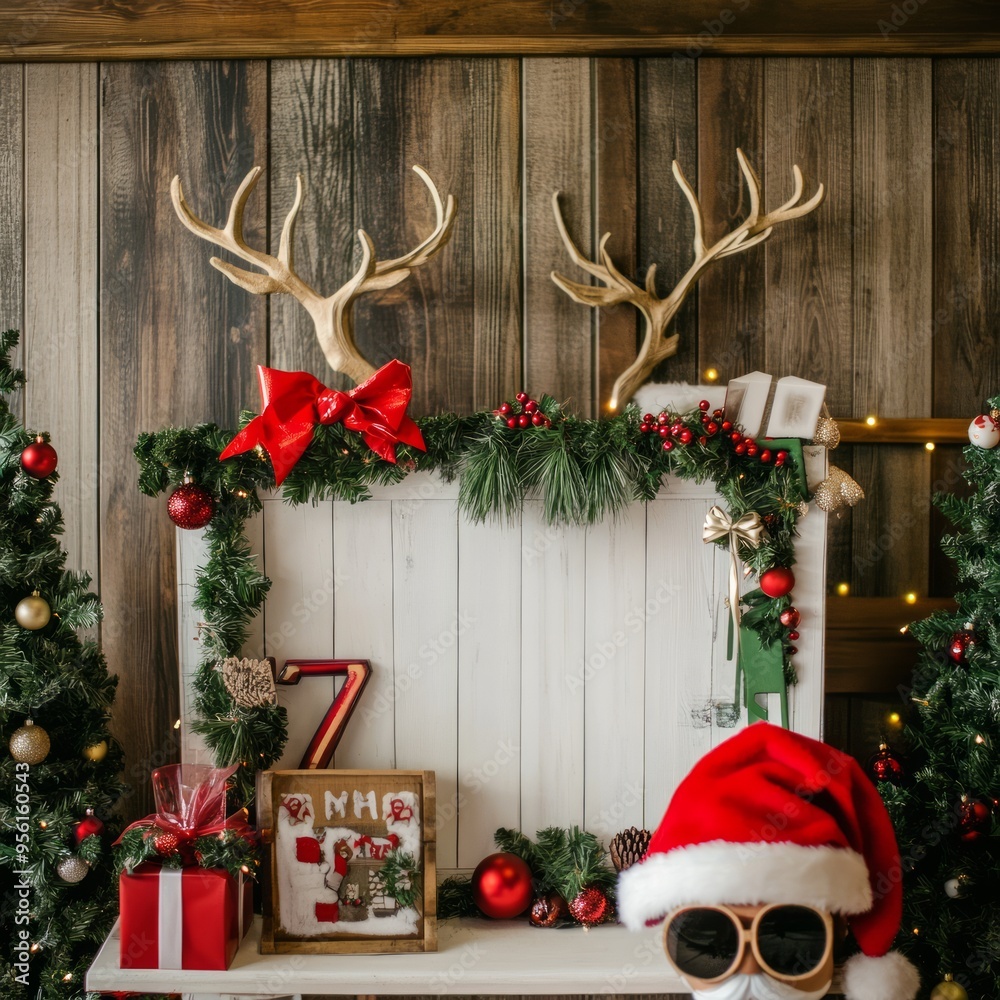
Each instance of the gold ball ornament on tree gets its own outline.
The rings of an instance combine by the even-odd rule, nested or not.
[[[106,740],[102,740],[95,744],[85,747],[82,752],[83,756],[87,759],[93,762],[98,762],[104,759],[108,752],[108,744]]]
[[[944,980],[935,987],[930,996],[930,1000],[970,1000],[967,991],[958,983],[954,981],[951,974],[945,976]]]
[[[44,761],[48,755],[51,745],[50,739],[46,731],[40,726],[35,725],[31,719],[27,719],[24,724],[11,735],[9,742],[9,749],[12,756],[16,761],[30,765],[37,765]]]
[[[51,619],[52,614],[50,605],[45,599],[41,597],[39,591],[35,590],[31,595],[21,600],[15,608],[14,615],[17,622],[23,629],[36,631],[45,627]]]
[[[76,855],[71,855],[58,863],[57,868],[57,873],[62,880],[68,883],[74,884],[81,881],[86,877],[90,870],[90,864]]]

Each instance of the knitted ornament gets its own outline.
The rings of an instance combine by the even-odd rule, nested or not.
[[[902,918],[902,892],[900,859],[892,824],[877,790],[855,760],[825,744],[766,723],[757,723],[737,733],[704,756],[677,789],[643,861],[619,875],[618,908],[621,921],[634,930],[660,921],[675,908],[692,905],[808,905],[844,917],[862,953],[848,960],[843,974],[846,1000],[913,1000],[919,987],[919,974],[903,956],[891,950]]]

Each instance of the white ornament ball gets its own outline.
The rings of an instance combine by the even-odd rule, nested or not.
[[[960,882],[957,878],[947,880],[944,884],[944,891],[949,898],[954,899],[960,898],[963,892]]]
[[[1000,444],[1000,428],[991,416],[987,414],[980,414],[969,424],[968,435],[971,443],[983,449],[991,449]]]
[[[89,863],[75,855],[72,855],[59,862],[57,866],[57,873],[62,880],[68,883],[78,883],[89,873],[90,869]]]

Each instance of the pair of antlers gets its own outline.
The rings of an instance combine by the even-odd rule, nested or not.
[[[287,293],[302,303],[314,321],[317,338],[331,368],[361,383],[375,368],[359,353],[354,337],[353,304],[360,295],[394,286],[406,278],[414,268],[432,259],[447,243],[452,235],[456,206],[450,194],[444,203],[433,181],[422,167],[413,168],[428,188],[435,206],[436,224],[429,236],[406,255],[379,262],[369,235],[362,229],[357,230],[363,258],[353,277],[332,295],[324,297],[295,273],[293,249],[294,225],[304,197],[301,175],[296,178],[296,197],[282,228],[277,257],[249,247],[243,237],[243,209],[259,179],[262,168],[254,167],[242,182],[233,201],[225,227],[220,229],[206,224],[191,211],[184,198],[179,177],[174,177],[171,186],[172,203],[182,223],[200,238],[224,248],[264,273],[250,271],[213,257],[210,263],[236,284],[254,294]],[[822,183],[809,201],[801,202],[805,183],[798,165],[793,166],[795,185],[793,196],[773,212],[761,212],[760,180],[739,148],[736,155],[749,190],[749,213],[742,223],[708,247],[704,240],[704,219],[698,198],[675,160],[671,169],[691,208],[694,219],[694,262],[666,298],[658,296],[655,289],[656,264],[650,265],[643,289],[617,270],[605,247],[611,234],[605,234],[599,243],[598,262],[584,257],[570,237],[559,206],[559,191],[553,194],[552,203],[558,230],[574,264],[604,283],[605,287],[577,283],[552,271],[552,280],[576,302],[595,307],[631,303],[645,319],[644,339],[635,362],[620,375],[614,384],[610,406],[614,409],[627,402],[659,362],[677,353],[679,335],[666,336],[667,327],[702,274],[713,261],[744,251],[768,239],[775,225],[809,214],[821,204],[826,193]]]

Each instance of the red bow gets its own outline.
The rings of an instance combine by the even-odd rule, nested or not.
[[[253,842],[257,832],[248,823],[248,813],[246,808],[241,808],[228,817],[218,821],[205,823],[189,828],[183,828],[169,822],[158,814],[152,814],[129,825],[115,842],[113,846],[118,846],[127,833],[135,829],[143,829],[145,841],[164,832],[176,835],[178,842],[178,850],[187,865],[194,864],[194,842],[201,837],[217,835],[221,836],[228,831]]]
[[[307,372],[289,372],[257,366],[264,411],[235,436],[219,456],[223,460],[261,445],[267,450],[273,464],[276,485],[280,485],[312,441],[316,424],[343,423],[345,427],[361,434],[369,447],[386,461],[396,463],[395,445],[401,442],[426,451],[420,429],[405,413],[413,391],[409,366],[395,359],[377,371],[367,380],[348,392],[329,389]]]

